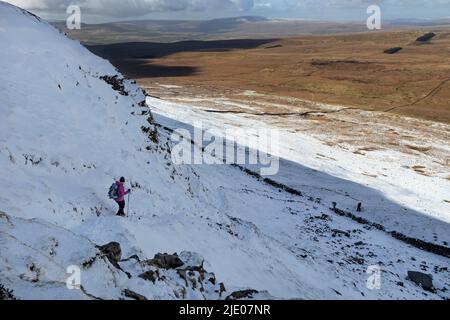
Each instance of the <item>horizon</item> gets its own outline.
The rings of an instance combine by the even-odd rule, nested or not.
[[[189,21],[193,22],[198,21],[209,21],[233,19],[246,18],[263,18],[269,21],[302,21],[306,22],[329,23],[351,23],[349,24],[365,23],[365,20],[338,20],[340,19],[331,20],[308,18],[294,18],[272,17],[267,17],[255,15],[237,15],[235,16],[226,16],[218,18],[148,18],[141,18],[137,17],[133,19],[122,19],[92,22],[82,22],[82,24],[89,25],[96,25],[114,23],[148,22],[149,21],[161,22],[166,21]],[[404,18],[384,19],[385,22],[430,22],[430,23],[450,20],[450,17],[444,17],[440,18]],[[47,21],[53,23],[66,23],[66,19],[63,18],[59,19],[51,19],[43,18]]]

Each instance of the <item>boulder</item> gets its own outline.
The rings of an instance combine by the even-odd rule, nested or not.
[[[147,271],[139,275],[139,277],[145,280],[150,281],[154,283],[155,283],[158,277],[158,272],[157,272],[150,270],[151,271]]]
[[[436,36],[436,34],[432,32],[428,32],[430,33],[426,33],[425,35],[421,36],[416,39],[417,42],[427,42],[432,39],[432,38]]]
[[[200,271],[198,270],[203,270],[203,267],[204,259],[200,254],[187,251],[184,251],[180,253],[179,258],[184,262],[183,267],[186,269],[191,270],[195,270]]]
[[[236,291],[227,296],[225,300],[235,300],[248,299],[252,299],[254,294],[258,294],[259,293],[257,290],[249,289],[248,290],[244,290]]]
[[[408,275],[407,279],[421,286],[424,290],[429,291],[434,291],[433,280],[432,276],[430,274],[426,274],[421,272],[413,271],[408,271]]]
[[[139,301],[147,300],[147,298],[146,297],[135,292],[131,290],[127,289],[126,289],[122,291],[123,295],[128,298],[136,300],[141,300]]]
[[[394,54],[402,50],[404,48],[400,47],[394,47],[392,48],[391,48],[384,50],[384,53],[389,54]]]
[[[121,260],[122,253],[120,244],[116,242],[111,242],[105,245],[96,247],[108,258],[108,259],[111,263],[112,264],[117,267],[119,266],[118,264]]]
[[[176,253],[172,254],[172,255],[165,253],[163,254],[159,253],[157,254],[156,254],[154,258],[146,261],[143,263],[150,265],[160,268],[167,269],[175,269],[184,265],[184,262],[180,259]]]

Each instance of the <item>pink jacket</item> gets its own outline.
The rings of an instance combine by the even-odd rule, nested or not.
[[[124,196],[128,194],[127,190],[126,192],[124,186],[124,185],[125,184],[119,181],[116,181],[116,183],[118,186],[118,190],[117,192],[119,197],[116,200],[116,202],[119,202],[124,201]]]

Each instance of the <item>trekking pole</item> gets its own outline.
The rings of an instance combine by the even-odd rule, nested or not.
[[[128,199],[127,203],[128,201],[127,205],[128,209],[127,207],[127,215],[130,215],[130,193],[128,193]]]

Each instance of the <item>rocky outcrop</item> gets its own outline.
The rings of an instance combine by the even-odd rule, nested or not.
[[[174,269],[180,267],[184,265],[184,262],[180,259],[176,253],[172,254],[163,253],[165,254],[157,253],[154,258],[149,260],[144,261],[145,264],[154,266],[159,268],[168,269]]]
[[[256,290],[248,289],[249,290],[244,290],[236,291],[227,296],[225,300],[237,300],[248,299],[252,299],[254,295],[260,293]]]
[[[101,76],[100,79],[104,81],[108,84],[111,85],[112,89],[119,92],[119,94],[124,95],[122,96],[127,96],[130,94],[126,91],[124,83],[124,79],[120,78],[116,75],[112,76],[104,75],[106,76]]]
[[[156,280],[160,278],[159,275],[158,271],[149,270],[139,275],[139,277],[145,280],[150,281],[154,283],[156,282]]]
[[[174,299],[207,299],[220,300],[226,297],[226,288],[224,283],[217,281],[215,274],[204,269],[204,259],[200,254],[192,252],[186,251],[171,254],[163,253],[158,253],[151,259],[140,259],[138,255],[133,255],[129,258],[120,260],[122,253],[118,242],[112,242],[102,246],[97,247],[104,256],[114,265],[120,270],[127,274],[129,279],[138,278],[143,280],[129,282],[127,287],[120,290],[123,297],[136,300],[153,299],[160,299],[159,295],[147,295],[152,292],[169,294]],[[253,294],[259,292],[252,290],[237,291],[229,295],[229,299],[251,299]],[[97,260],[95,258],[91,265]]]
[[[120,268],[119,264],[117,264],[121,261],[122,253],[121,247],[119,243],[115,242],[111,242],[107,244],[102,246],[97,246],[98,249],[105,255],[112,265],[113,265],[118,268]]]
[[[414,271],[408,271],[408,275],[407,279],[422,287],[423,289],[427,291],[434,292],[435,290],[433,284],[433,279],[431,275],[420,272]]]
[[[195,270],[203,270],[204,258],[199,254],[191,252],[185,251],[184,251],[180,253],[179,258],[182,260],[184,269]]]
[[[1,284],[0,285],[0,301],[3,300],[3,301],[8,300],[16,300],[16,299],[13,294],[13,291],[6,288]]]

